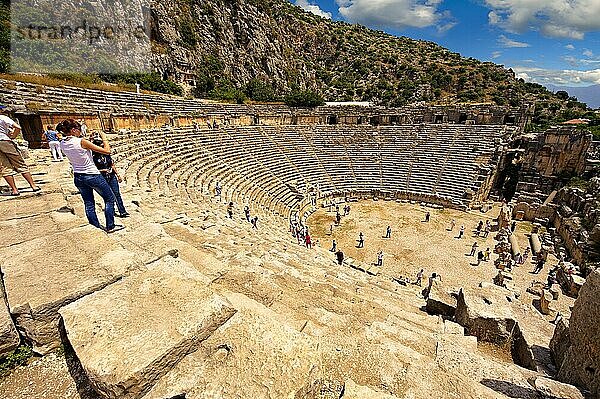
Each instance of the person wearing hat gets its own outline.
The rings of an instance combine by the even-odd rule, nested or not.
[[[13,140],[21,132],[21,127],[6,114],[9,108],[5,105],[0,105],[0,173],[10,187],[12,196],[18,196],[20,193],[15,182],[14,175],[20,173],[29,184],[34,192],[42,190],[35,183],[23,158],[17,147],[17,145]]]

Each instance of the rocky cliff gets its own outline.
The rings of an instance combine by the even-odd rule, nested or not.
[[[327,20],[306,12],[285,0],[177,0],[170,2],[157,2],[153,5],[154,31],[154,65],[166,77],[196,86],[199,93],[207,92],[219,85],[229,85],[240,88],[254,79],[261,80],[280,94],[294,86],[319,90],[329,100],[369,100],[386,105],[399,105],[409,102],[448,99],[463,101],[477,101],[490,100],[503,104],[508,101],[515,103],[522,98],[523,84],[515,79],[513,72],[497,65],[465,58],[433,43],[396,37],[360,26]]]

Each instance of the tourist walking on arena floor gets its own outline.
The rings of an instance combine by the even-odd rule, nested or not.
[[[491,230],[491,225],[488,220],[484,229],[483,237],[486,238],[488,237]]]
[[[456,222],[453,218],[450,224],[450,226],[448,230],[449,231],[453,231],[454,227],[455,229]]]
[[[69,160],[73,168],[74,176],[74,184],[78,188],[85,205],[85,213],[90,224],[98,228],[102,228],[97,217],[95,209],[94,190],[104,199],[104,209],[106,224],[105,230],[110,233],[122,229],[124,226],[116,226],[114,222],[114,209],[115,197],[107,181],[103,178],[98,169],[95,165],[92,156],[92,151],[108,155],[112,152],[104,131],[100,133],[100,137],[103,143],[102,147],[95,145],[86,139],[81,138],[81,125],[76,121],[72,119],[68,119],[57,125],[57,130],[66,136],[61,143],[61,149]]]
[[[469,256],[474,256],[476,251],[478,247],[478,243],[476,242],[475,241],[471,248],[471,252],[470,252]]]
[[[17,137],[22,128],[19,125],[5,114],[7,111],[7,107],[0,104],[0,173],[10,187],[12,196],[18,196],[20,193],[16,185],[14,178],[15,174],[21,174],[28,183],[34,192],[41,190],[33,180],[32,176],[26,164],[13,139]]]
[[[460,239],[464,236],[465,229],[464,225],[461,225],[459,232],[459,234],[457,238]]]
[[[126,210],[120,192],[119,184],[123,181],[117,171],[111,156],[106,154],[103,154],[93,151],[92,155],[95,165],[98,169],[109,185],[115,197],[117,208],[119,212],[116,216],[124,218],[131,216]],[[93,144],[99,147],[103,147],[103,141],[98,137],[92,140]]]
[[[357,248],[363,248],[364,246],[364,236],[362,232],[360,232],[359,235],[358,243]]]
[[[480,236],[480,235],[482,232],[483,226],[484,224],[482,220],[480,220],[476,228],[476,236]]]
[[[47,126],[47,130],[42,133],[42,140],[47,141],[52,156],[54,161],[63,161],[63,155],[60,149],[60,141],[59,133],[51,126]]]
[[[425,222],[429,222],[430,221],[430,217],[431,215],[429,211],[427,211],[425,215]]]
[[[484,255],[483,251],[479,251],[477,255],[477,266],[481,265],[480,264],[484,259]]]
[[[488,262],[490,258],[490,254],[491,252],[489,247],[485,250],[484,255],[484,261]]]
[[[541,259],[537,260],[536,266],[532,273],[535,274],[539,274],[543,269],[545,262],[543,258],[539,258]]]
[[[388,225],[386,229],[386,233],[384,238],[390,239],[391,237],[391,235],[392,231],[391,226]]]

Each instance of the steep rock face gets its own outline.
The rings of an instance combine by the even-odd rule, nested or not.
[[[293,85],[320,90],[328,100],[371,100],[377,103],[395,105],[450,96],[466,101],[490,100],[495,99],[503,103],[514,100],[518,84],[512,72],[497,65],[464,58],[433,43],[396,37],[356,25],[330,21],[306,12],[284,0],[238,0],[234,1],[214,0],[179,1],[153,3],[155,51],[153,64],[163,75],[184,83],[197,84],[201,91],[206,90],[223,78],[240,88],[254,78],[269,82],[280,95]]]
[[[590,390],[596,398],[600,393],[600,324],[597,320],[600,316],[600,269],[589,275],[583,287],[575,304],[569,324],[568,333],[571,345],[566,351],[561,365],[560,363],[558,376],[560,380],[571,384],[585,387]],[[563,328],[557,328],[557,334],[564,334]]]

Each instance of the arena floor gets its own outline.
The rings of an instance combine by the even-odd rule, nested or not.
[[[497,272],[493,261],[498,257],[493,252],[496,242],[494,238],[497,233],[493,232],[485,239],[474,235],[474,231],[479,221],[494,220],[498,216],[500,208],[497,204],[491,211],[484,213],[477,211],[466,212],[450,209],[436,210],[411,204],[380,200],[351,203],[351,210],[348,216],[343,217],[340,226],[335,225],[335,209],[321,208],[307,219],[313,242],[318,240],[321,247],[330,249],[334,238],[346,257],[351,257],[365,264],[377,264],[377,251],[384,250],[384,260],[381,274],[393,278],[408,277],[412,282],[421,268],[425,269],[423,283],[424,287],[428,276],[435,272],[441,275],[444,286],[456,290],[462,287],[475,287],[484,281],[490,283]],[[546,282],[549,269],[557,263],[556,257],[550,256],[547,265],[541,273],[536,275],[530,273],[534,267],[531,258],[523,265],[513,270],[514,286],[522,295],[521,300],[525,303],[531,303],[536,297],[525,292],[533,281]],[[491,252],[490,261],[477,265],[476,257],[468,256],[474,241],[478,243],[478,251],[489,247]],[[527,234],[531,231],[531,222],[519,222],[516,232],[522,251],[529,245]],[[559,301],[552,304],[564,315],[570,315],[569,307],[574,303],[574,299],[561,295]],[[364,248],[356,248],[359,232],[363,232],[365,239]],[[392,226],[392,239],[384,238],[387,225]],[[465,226],[465,236],[461,239],[457,238],[461,224]],[[452,219],[457,221],[453,231],[449,231]],[[430,222],[425,222],[425,213],[431,212]],[[333,223],[333,234],[328,234]],[[553,316],[547,316],[547,320],[553,320]],[[339,208],[343,210],[343,203]]]

